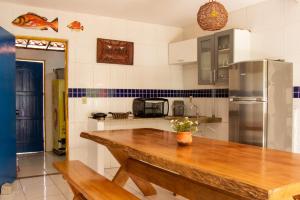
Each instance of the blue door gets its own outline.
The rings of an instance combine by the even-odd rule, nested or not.
[[[15,37],[9,33],[0,26],[0,81],[1,79],[0,88],[1,95],[0,100],[0,105],[1,109],[0,116],[0,177],[0,185],[6,182],[11,182],[15,180],[16,176],[16,114],[15,107],[16,103],[15,96],[15,75],[16,71],[15,62]]]
[[[16,64],[16,135],[17,153],[33,152],[44,151],[43,138],[43,64],[38,62],[22,61],[17,61]]]

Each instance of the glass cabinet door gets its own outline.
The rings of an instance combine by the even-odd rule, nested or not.
[[[216,74],[215,81],[218,82],[227,82],[228,80],[228,65],[232,63],[233,61],[233,30],[227,30],[229,31],[225,31],[218,33],[215,34],[215,51],[216,49],[215,60]]]
[[[198,83],[201,84],[213,84],[214,82],[214,63],[215,61],[214,56],[215,52],[214,47],[214,36],[206,36],[208,37],[204,37],[198,38]]]

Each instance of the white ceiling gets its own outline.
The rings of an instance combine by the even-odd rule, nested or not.
[[[19,4],[24,4],[32,6],[48,8],[92,14],[98,15],[144,22],[150,23],[167,25],[181,27],[196,23],[196,15],[200,6],[209,0],[0,0]],[[255,4],[265,0],[219,0],[219,2],[223,3],[229,12],[235,10]]]

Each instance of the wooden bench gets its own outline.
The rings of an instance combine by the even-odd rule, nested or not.
[[[79,200],[83,199],[92,200],[139,200],[139,199],[118,185],[112,182],[91,169],[79,161],[64,161],[60,162],[54,162],[53,164],[56,169],[61,173],[66,180],[70,186],[74,194],[74,200]]]

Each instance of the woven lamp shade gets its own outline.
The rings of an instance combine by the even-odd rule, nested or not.
[[[228,13],[224,6],[220,3],[219,3],[214,0],[209,0],[209,2],[200,7],[200,8],[197,15],[197,19],[198,23],[203,30],[214,31],[222,29],[227,24],[228,18]]]

